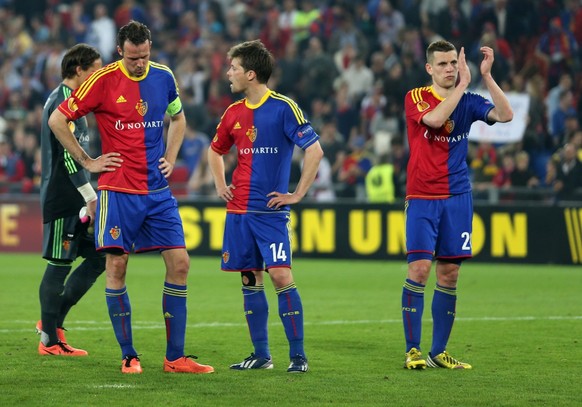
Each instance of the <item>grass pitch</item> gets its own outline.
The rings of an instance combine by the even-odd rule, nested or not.
[[[473,371],[440,370],[408,371],[402,368],[404,345],[400,308],[401,290],[406,271],[405,261],[399,262],[294,259],[294,276],[304,302],[306,345],[311,370],[306,374],[287,374],[288,350],[272,285],[266,284],[271,310],[270,339],[275,369],[262,371],[230,371],[227,366],[244,358],[253,350],[244,320],[239,275],[219,271],[219,258],[192,258],[189,287],[186,353],[197,354],[200,362],[214,365],[216,372],[210,375],[165,374],[162,369],[166,341],[161,310],[163,263],[160,256],[132,255],[129,262],[127,285],[132,304],[135,346],[141,355],[143,375],[122,375],[120,371],[121,355],[113,333],[105,305],[103,276],[71,312],[66,322],[70,344],[90,351],[87,358],[42,357],[37,354],[38,337],[33,328],[39,317],[38,287],[46,264],[38,254],[16,255],[1,254],[0,259],[0,405],[13,406],[163,406],[328,406],[580,406],[582,401],[579,385],[582,374],[582,302],[580,298],[582,270],[574,267],[547,265],[495,265],[467,262],[461,270],[457,316],[448,349],[455,357],[473,364]],[[426,354],[430,347],[431,330],[430,305],[434,283],[434,270],[426,291],[422,347]]]

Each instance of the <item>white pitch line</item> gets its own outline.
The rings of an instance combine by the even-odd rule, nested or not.
[[[459,317],[454,320],[457,322],[500,322],[513,321],[517,322],[524,321],[550,321],[554,320],[563,321],[575,321],[582,320],[582,316],[547,316],[543,317],[537,316],[517,316],[515,317]],[[383,320],[349,320],[305,321],[304,325],[348,325],[371,324],[387,324],[402,323],[402,319],[385,319]],[[79,331],[90,331],[111,330],[111,325],[109,321],[74,321],[69,326],[72,330]],[[219,322],[205,322],[190,324],[187,325],[188,328],[210,328],[247,327],[246,323]],[[35,321],[13,320],[8,323],[14,325],[27,325],[31,328],[0,329],[0,333],[34,332]],[[163,323],[150,322],[146,321],[133,321],[132,328],[136,330],[160,329],[164,327]],[[277,326],[281,323],[277,321],[269,325]]]

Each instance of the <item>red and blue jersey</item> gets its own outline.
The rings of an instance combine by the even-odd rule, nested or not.
[[[228,153],[233,145],[236,146],[238,163],[232,177],[234,199],[227,203],[227,212],[232,213],[261,212],[270,212],[275,211],[266,206],[270,198],[266,195],[273,191],[288,193],[292,156],[295,144],[304,150],[320,138],[295,102],[287,97],[269,90],[257,105],[252,105],[245,99],[239,100],[228,107],[222,117],[210,147],[219,154],[223,155]],[[290,210],[287,205],[281,210]]]
[[[138,78],[130,77],[120,60],[108,65],[93,73],[72,95],[59,106],[59,110],[70,120],[75,120],[91,112],[94,113],[101,138],[102,153],[119,152],[123,161],[122,166],[111,172],[104,172],[99,175],[98,189],[137,194],[146,194],[168,188],[168,183],[158,168],[160,159],[165,155],[164,128],[164,117],[166,113],[172,116],[180,112],[182,108],[175,79],[169,67],[149,61],[145,74]]]
[[[406,199],[439,199],[471,191],[471,187],[467,162],[469,130],[473,122],[480,120],[490,124],[494,123],[487,120],[487,115],[494,106],[491,102],[480,95],[468,92],[464,94],[452,114],[441,128],[435,129],[425,125],[422,121],[422,117],[436,107],[443,100],[431,86],[416,88],[409,91],[405,97],[405,111],[410,154],[407,171]]]

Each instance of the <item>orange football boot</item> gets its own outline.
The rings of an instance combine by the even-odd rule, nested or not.
[[[183,356],[173,361],[169,361],[166,357],[164,360],[164,372],[182,373],[186,373],[203,374],[215,372],[212,366],[200,364],[194,361],[196,357],[191,355],[187,356]]]

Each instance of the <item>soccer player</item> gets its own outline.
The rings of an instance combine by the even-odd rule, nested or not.
[[[69,49],[64,55],[61,64],[61,74],[63,81],[50,94],[43,111],[41,133],[42,174],[41,179],[41,202],[43,221],[43,258],[48,261],[39,289],[39,295],[41,310],[41,319],[37,324],[36,328],[41,337],[37,352],[42,355],[83,356],[89,354],[84,350],[74,348],[67,343],[63,326],[65,318],[70,310],[90,288],[105,269],[105,256],[96,251],[94,239],[87,231],[88,224],[83,225],[79,218],[79,211],[85,206],[95,208],[97,196],[90,182],[90,174],[77,164],[57,140],[48,125],[48,120],[53,111],[77,89],[90,74],[102,67],[102,60],[98,50],[86,44],[78,44]],[[70,123],[71,131],[78,142],[86,148],[89,141],[87,120],[84,116]],[[85,258],[70,275],[72,264],[79,257]]]
[[[308,363],[304,348],[302,303],[291,272],[290,205],[301,201],[315,179],[323,153],[319,141],[319,137],[294,101],[269,89],[267,84],[274,67],[274,57],[259,40],[243,42],[231,48],[228,53],[231,63],[227,73],[232,93],[242,93],[246,97],[229,106],[222,117],[208,151],[208,160],[218,196],[227,202],[227,209],[221,266],[222,270],[241,273],[244,310],[254,350],[248,358],[229,367],[236,370],[257,369],[271,369],[273,365],[268,340],[268,304],[264,289],[264,269],[268,273],[277,293],[279,313],[289,344],[290,363],[287,372],[308,372]],[[294,192],[288,193],[292,154],[295,145],[305,150],[304,163],[300,179]],[[228,153],[233,145],[236,145],[238,162],[232,176],[232,183],[227,186],[223,156]]]
[[[95,234],[98,250],[106,253],[106,300],[113,329],[122,353],[121,373],[142,373],[139,356],[133,344],[131,317],[131,306],[125,282],[129,252],[161,251],[166,270],[162,301],[162,312],[166,325],[167,346],[163,369],[167,372],[210,373],[215,370],[210,366],[199,364],[184,353],[186,321],[187,279],[189,268],[189,257],[185,247],[183,227],[176,200],[170,191],[167,179],[172,173],[177,155],[184,136],[185,119],[174,76],[169,67],[150,61],[152,39],[150,31],[143,23],[131,21],[117,31],[117,49],[121,59],[97,71],[54,111],[49,121],[52,130],[74,159],[91,172],[101,172],[98,184],[99,195],[96,209]],[[69,123],[89,113],[94,113],[101,136],[103,155],[96,159],[90,158],[69,131]],[[167,112],[170,118],[166,144],[164,142],[164,117]]]
[[[406,218],[406,236],[408,271],[402,294],[402,313],[406,346],[405,369],[422,369],[426,367],[471,369],[471,365],[453,358],[446,349],[455,316],[457,279],[462,261],[472,256],[471,241],[473,209],[471,186],[466,162],[469,128],[474,121],[480,120],[490,124],[510,121],[514,115],[508,100],[491,75],[494,53],[490,47],[480,47],[484,58],[480,65],[482,79],[491,96],[493,103],[479,95],[465,91],[472,80],[462,47],[458,54],[454,44],[442,40],[429,44],[426,53],[426,70],[432,79],[432,85],[411,90],[405,95],[405,108],[410,154],[405,204]],[[432,304],[433,331],[432,344],[428,357],[424,360],[421,353],[421,323],[424,306],[424,291],[430,272],[433,258],[436,258],[436,284]]]

